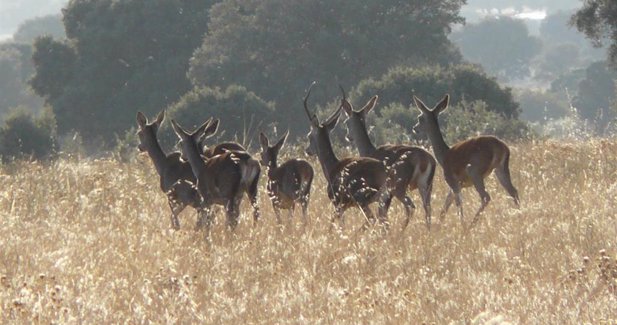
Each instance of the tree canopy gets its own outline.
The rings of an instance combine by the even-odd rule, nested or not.
[[[275,101],[282,127],[289,127],[296,131],[304,129],[305,122],[295,119],[305,90],[311,81],[316,80],[332,87],[325,87],[326,91],[315,95],[314,100],[325,102],[337,93],[337,84],[354,84],[367,77],[382,74],[395,65],[406,64],[446,64],[460,62],[460,55],[447,39],[451,24],[464,22],[458,13],[465,0],[386,0],[382,1],[356,0],[267,0],[261,1],[239,0],[225,0],[212,7],[208,34],[192,59],[189,74],[195,86],[227,86],[235,83],[244,86],[266,100]]]
[[[47,36],[35,42],[34,60],[37,72],[31,82],[35,91],[51,105],[58,119],[59,132],[79,131],[86,141],[102,140],[109,145],[114,138],[114,134],[122,132],[133,124],[135,111],[141,110],[151,114],[170,104],[192,88],[186,76],[188,61],[195,48],[199,46],[207,27],[209,8],[216,1],[192,0],[166,0],[154,1],[132,0],[72,0],[63,11],[63,19],[68,41],[59,41]]]
[[[617,2],[608,0],[585,0],[581,8],[573,15],[571,20],[572,24],[576,26],[578,30],[582,32],[594,42],[598,46],[608,42],[609,52],[608,50],[609,60],[613,66],[617,66]]]

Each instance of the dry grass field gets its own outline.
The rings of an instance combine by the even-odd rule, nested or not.
[[[93,324],[189,324],[359,324],[617,324],[617,142],[595,140],[569,143],[544,142],[512,145],[511,169],[514,183],[521,193],[522,207],[518,211],[492,175],[487,184],[493,199],[478,226],[468,233],[463,232],[454,207],[441,225],[434,217],[434,228],[428,233],[419,209],[406,231],[401,233],[402,206],[395,201],[389,217],[393,225],[387,234],[379,231],[357,232],[362,222],[358,210],[348,210],[344,231],[330,231],[329,218],[333,209],[324,192],[324,179],[317,165],[308,225],[303,226],[299,214],[284,226],[278,228],[262,183],[260,198],[263,220],[256,228],[251,225],[249,206],[243,201],[243,221],[234,234],[226,230],[221,210],[209,241],[202,232],[194,232],[195,211],[187,209],[181,216],[181,231],[171,231],[167,201],[158,188],[158,177],[148,157],[139,157],[135,163],[125,164],[110,160],[80,161],[60,160],[49,164],[15,163],[0,168],[0,324],[44,323]],[[437,216],[447,191],[440,169],[435,179],[433,206]],[[466,189],[462,194],[468,223],[480,202],[474,190]],[[419,196],[413,193],[414,202],[419,203]]]

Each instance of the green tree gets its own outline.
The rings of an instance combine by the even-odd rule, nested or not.
[[[30,111],[22,107],[17,107],[10,112],[6,118],[3,125],[0,129],[0,154],[3,159],[31,157],[37,159],[44,158],[52,154],[56,146],[55,127],[55,121],[51,111],[45,111],[38,116],[36,116]]]
[[[585,0],[583,6],[571,17],[571,23],[580,31],[593,41],[596,46],[601,46],[608,42],[608,54],[609,60],[613,66],[617,66],[617,2],[609,0]]]
[[[466,25],[463,29],[452,36],[453,41],[458,44],[464,57],[471,62],[480,64],[486,69],[488,73],[493,74],[504,80],[510,80],[528,76],[530,72],[529,68],[531,59],[538,54],[541,48],[541,41],[530,34],[523,21],[503,16],[495,18],[487,18],[476,24]]]
[[[223,90],[216,88],[196,88],[181,97],[179,101],[170,106],[168,113],[170,118],[177,119],[181,125],[188,127],[196,127],[210,117],[215,117],[221,120],[219,130],[216,135],[219,139],[236,140],[249,146],[252,139],[256,138],[257,132],[270,126],[274,119],[274,104],[265,101],[242,86],[232,85]],[[163,142],[169,142],[170,138],[177,138],[169,132],[164,132],[163,137]]]
[[[301,110],[301,100],[309,83],[314,80],[320,81],[321,89],[316,89],[313,100],[323,104],[337,94],[337,83],[353,84],[370,76],[383,74],[392,66],[402,64],[446,64],[459,61],[460,57],[447,38],[451,24],[463,22],[458,13],[465,0],[387,0],[381,1],[351,0],[269,0],[261,1],[239,0],[225,0],[212,7],[209,31],[202,45],[192,58],[189,76],[195,86],[224,86],[235,84],[243,85],[264,99],[276,102],[279,118],[284,127],[289,126],[295,133],[305,129],[305,121],[296,117]]]
[[[603,133],[610,122],[614,120],[616,116],[616,112],[612,109],[616,96],[615,91],[617,76],[617,71],[605,62],[597,62],[590,65],[585,71],[586,75],[584,79],[579,83],[577,92],[573,99],[573,105],[583,119],[593,122],[597,132]]]
[[[379,115],[380,107],[387,107],[394,103],[398,103],[408,107],[411,101],[411,96],[415,94],[427,102],[436,102],[442,98],[446,92],[450,94],[452,103],[456,103],[464,99],[468,101],[482,101],[486,103],[486,109],[497,113],[509,118],[518,118],[519,112],[519,105],[515,102],[510,88],[502,88],[494,78],[489,77],[477,67],[470,65],[458,65],[445,68],[437,66],[427,66],[419,68],[409,67],[398,67],[390,70],[378,79],[370,78],[362,81],[351,91],[350,96],[354,101],[364,102],[374,95],[380,95],[379,105],[376,109]]]
[[[56,114],[59,132],[64,133],[73,130],[80,132],[87,143],[101,140],[108,145],[120,134],[134,124],[135,111],[141,110],[151,115],[175,101],[192,88],[186,76],[189,60],[195,48],[199,46],[207,28],[209,8],[216,1],[192,0],[161,0],[155,1],[133,0],[72,0],[62,12],[67,41],[57,41],[48,36],[36,40],[34,57],[36,73],[31,83],[37,94],[45,98]]]

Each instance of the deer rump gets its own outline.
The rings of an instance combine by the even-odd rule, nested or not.
[[[378,160],[370,158],[344,158],[330,171],[329,175],[328,196],[335,206],[346,208],[350,206],[359,205],[367,205],[378,200],[382,191],[387,190],[385,188],[387,177],[383,164]]]

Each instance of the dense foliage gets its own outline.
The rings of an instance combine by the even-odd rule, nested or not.
[[[113,140],[114,134],[124,131],[134,123],[134,115],[137,110],[153,113],[175,101],[192,87],[186,76],[189,59],[194,49],[199,45],[207,27],[209,8],[215,1],[191,0],[173,0],[151,1],[129,0],[72,0],[63,11],[63,19],[68,41],[58,41],[49,37],[38,39],[35,43],[34,60],[37,70],[32,82],[33,89],[52,106],[57,117],[59,132],[79,131],[87,141],[103,140],[107,145]]]
[[[583,2],[583,7],[576,12],[572,17],[572,23],[598,46],[607,43],[609,50],[609,61],[615,66],[617,66],[617,2],[608,0],[587,0]]]
[[[338,93],[336,85],[340,83],[352,85],[363,79],[384,73],[393,66],[403,64],[448,64],[460,61],[460,56],[447,39],[451,24],[463,22],[458,13],[465,0],[414,0],[358,1],[340,0],[326,1],[304,0],[269,0],[263,1],[227,0],[213,6],[208,33],[192,60],[189,75],[196,86],[225,86],[233,84],[243,85],[264,99],[276,102],[280,121],[295,131],[305,129],[305,122],[296,118],[304,92],[311,81],[317,80],[326,86],[312,98],[319,102],[325,102]]]
[[[45,111],[37,117],[28,110],[18,107],[10,112],[5,119],[4,123],[0,128],[0,154],[3,161],[13,158],[30,158],[39,159],[47,157],[52,154],[56,147],[55,132],[55,121],[50,111]]]

